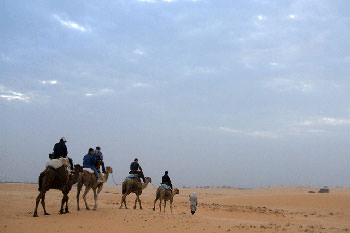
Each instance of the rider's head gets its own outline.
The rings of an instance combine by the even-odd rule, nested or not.
[[[136,158],[135,157],[134,162],[138,162],[138,159]]]
[[[60,142],[62,142],[66,143],[67,141],[65,137],[62,137],[60,140]]]
[[[166,176],[168,173],[168,171],[165,171]]]
[[[96,146],[96,150],[99,150],[97,151],[101,150],[100,146]]]
[[[94,153],[94,149],[93,148],[89,148],[89,154],[93,154]]]

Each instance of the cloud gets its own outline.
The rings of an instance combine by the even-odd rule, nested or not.
[[[318,118],[302,121],[304,122],[299,123],[299,125],[306,126],[345,126],[350,125],[350,119],[339,118],[325,117],[318,117]]]
[[[280,136],[274,132],[270,131],[245,131],[241,130],[233,129],[226,127],[220,127],[218,128],[221,132],[222,131],[226,132],[240,135],[256,137],[265,138],[277,138]]]
[[[264,20],[266,18],[262,15],[257,15],[256,18],[260,21]]]
[[[53,15],[54,18],[64,26],[68,28],[74,29],[82,32],[86,32],[88,30],[83,26],[79,25],[78,23],[68,20],[63,20],[60,16],[56,15]]]
[[[293,14],[290,14],[288,17],[291,19],[295,19],[297,17]]]
[[[162,2],[166,2],[170,3],[171,2],[175,2],[175,0],[137,0],[138,2],[151,3]],[[191,1],[195,2],[198,0],[193,0]]]
[[[40,81],[43,85],[44,84],[54,85],[58,84],[58,81],[56,80],[44,80]]]
[[[264,86],[268,88],[275,89],[281,91],[292,91],[309,92],[313,90],[314,90],[314,86],[311,82],[305,81],[296,80],[284,78],[275,78],[277,79],[273,79],[264,83]],[[270,62],[270,65],[275,66],[279,64],[274,63],[272,65]]]
[[[1,98],[5,99],[9,101],[16,100],[25,102],[29,102],[30,101],[30,97],[22,93],[10,90],[8,90],[3,86],[0,85],[0,98]]]
[[[135,49],[133,52],[134,54],[142,56],[146,54],[145,53],[143,50],[139,49]]]
[[[147,88],[153,86],[151,85],[146,83],[138,82],[136,84],[135,82],[132,86],[132,87],[137,88]]]
[[[114,93],[114,90],[107,88],[103,89],[102,89],[89,92],[85,93],[85,96],[89,97],[93,96],[97,96],[109,94]]]

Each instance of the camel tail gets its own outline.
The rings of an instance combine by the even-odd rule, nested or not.
[[[42,182],[44,174],[43,172],[42,172],[39,177],[38,182],[39,186],[38,191],[40,191],[42,187]]]
[[[123,182],[122,187],[122,194],[125,194],[126,192],[126,186],[125,182]]]

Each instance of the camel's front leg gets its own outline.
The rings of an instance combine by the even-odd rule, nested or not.
[[[99,186],[98,185],[97,194],[98,194],[102,191],[103,185],[103,184]]]
[[[98,195],[95,188],[94,190],[93,188],[94,196],[94,202],[95,200],[94,210],[97,210],[97,203]]]
[[[79,204],[80,200],[79,202],[80,194],[82,187],[83,184],[79,183],[78,182],[77,189],[77,197],[76,195],[77,203],[77,210],[80,211],[80,207]]]
[[[138,200],[140,209],[144,209],[142,207],[140,196],[138,196]]]
[[[92,187],[86,187],[84,192],[83,197],[85,204],[86,209],[89,210],[90,210],[90,209],[87,202],[86,197],[87,194],[91,188]]]

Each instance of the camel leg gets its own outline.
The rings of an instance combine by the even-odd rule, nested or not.
[[[45,193],[42,195],[41,202],[44,212],[45,215],[49,215],[51,214],[47,213],[45,205]]]
[[[91,187],[86,187],[84,192],[83,197],[85,204],[86,209],[89,210],[90,210],[90,209],[87,202],[86,197],[87,193],[90,191]]]
[[[159,198],[160,202],[159,205],[160,211],[161,213],[161,209],[162,199],[160,196],[160,200]]]
[[[138,195],[136,193],[136,196],[135,203],[133,208],[136,209],[136,204],[138,200]]]
[[[155,198],[154,203],[153,211],[155,211],[155,205],[157,201],[157,200],[160,198],[156,196],[156,200]]]
[[[173,200],[170,200],[170,205],[171,213],[172,215],[172,208]]]
[[[101,184],[99,187],[98,185],[97,194],[99,194],[102,190],[103,186]]]
[[[140,209],[144,209],[142,207],[140,196],[138,196],[138,200]]]
[[[77,188],[77,197],[76,195],[77,203],[77,210],[80,211],[79,201],[81,189],[82,189],[83,184],[78,183]]]
[[[65,213],[69,213],[68,206],[68,200],[69,198],[67,193],[65,201],[66,202]]]
[[[41,192],[40,192],[37,197],[36,200],[36,206],[34,212],[33,217],[38,217],[37,210],[39,203],[41,199],[44,194]]]
[[[120,208],[121,209],[124,202],[125,208],[126,209],[128,209],[126,203],[126,198],[127,194],[123,194],[122,196]]]
[[[166,203],[166,199],[164,199],[164,212],[165,214]]]
[[[66,195],[68,194],[63,193],[63,196],[61,202],[60,214],[64,214],[63,209],[64,204],[66,199]]]
[[[94,196],[94,202],[95,200],[94,210],[97,210],[97,203],[98,195],[95,188],[94,190],[93,188]]]

